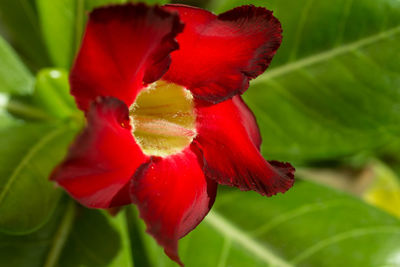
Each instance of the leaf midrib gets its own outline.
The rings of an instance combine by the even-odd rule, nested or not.
[[[267,264],[271,266],[288,267],[293,267],[292,264],[283,259],[273,251],[267,247],[259,244],[258,242],[228,221],[221,215],[214,211],[212,211],[206,216],[205,222],[212,226],[216,230],[231,240],[236,242],[246,249],[253,253],[256,256]]]
[[[57,266],[59,258],[72,230],[76,214],[76,209],[75,202],[71,199],[70,199],[64,215],[60,223],[50,247],[49,252],[44,262],[44,267],[52,267]]]
[[[236,242],[262,260],[267,264],[271,266],[288,267],[294,267],[300,262],[314,254],[325,247],[352,237],[358,237],[366,235],[379,233],[396,234],[400,234],[400,228],[397,226],[388,226],[386,225],[361,228],[343,232],[320,241],[308,248],[307,248],[302,252],[289,261],[283,259],[267,247],[261,245],[251,236],[249,236],[237,227],[228,221],[221,215],[217,212],[211,211],[204,221],[227,238],[227,240]]]
[[[15,181],[19,174],[23,169],[38,152],[49,142],[54,138],[64,132],[67,128],[67,127],[63,126],[65,127],[57,128],[55,130],[51,131],[42,137],[39,142],[30,149],[23,158],[14,170],[8,180],[4,187],[4,188],[0,194],[0,207],[3,203],[3,202],[11,187]]]
[[[253,82],[253,84],[261,83],[269,80],[273,78],[278,77],[295,70],[312,65],[348,52],[356,50],[368,45],[375,43],[381,40],[389,38],[395,35],[400,33],[400,26],[398,26],[379,33],[359,40],[354,42],[315,54],[296,61],[291,62],[274,68],[268,71]]]
[[[300,253],[295,257],[290,262],[296,265],[303,261],[324,248],[331,245],[342,241],[347,239],[356,237],[360,237],[368,235],[380,233],[391,234],[400,234],[400,228],[397,226],[374,226],[372,227],[368,227],[356,229],[340,233],[320,241],[308,248],[304,249],[302,253]]]

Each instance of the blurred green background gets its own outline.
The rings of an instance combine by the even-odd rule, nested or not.
[[[186,266],[236,267],[261,266],[400,266],[400,137],[400,0],[208,0],[175,1],[198,6],[219,14],[243,3],[270,8],[282,24],[284,35],[283,43],[267,72],[254,80],[244,98],[256,115],[263,137],[262,151],[265,158],[292,162],[297,169],[295,186],[285,194],[267,198],[254,193],[221,187],[214,207],[203,223],[180,242],[180,254]],[[49,173],[63,157],[68,146],[85,122],[69,94],[68,72],[79,46],[88,12],[98,5],[128,2],[120,0],[0,0],[0,267],[70,266],[155,267],[176,266],[144,231],[144,224],[138,219],[135,207],[127,207],[114,218],[105,211],[91,210],[78,206],[48,180]],[[147,4],[164,3],[169,1],[147,0]]]

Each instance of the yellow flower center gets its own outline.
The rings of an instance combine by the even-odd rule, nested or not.
[[[195,124],[196,116],[194,109],[193,97],[190,91],[181,86],[160,80],[151,84],[140,92],[134,104],[130,108],[130,116],[132,127],[132,133],[136,141],[146,155],[153,155],[162,157],[181,152],[186,147],[191,143],[196,134]]]

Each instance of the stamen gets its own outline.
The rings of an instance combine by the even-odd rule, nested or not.
[[[163,81],[158,81],[150,85],[139,94],[136,101],[130,108],[130,115],[133,135],[145,154],[149,155],[166,156],[177,153],[181,151],[190,144],[197,134],[195,128],[195,116],[193,98],[190,92],[181,86]]]
[[[157,135],[172,136],[176,136],[193,138],[197,134],[193,129],[189,129],[179,125],[180,124],[170,122],[166,120],[160,119],[156,119],[152,117],[138,116],[134,116],[135,126],[135,133],[149,133]]]

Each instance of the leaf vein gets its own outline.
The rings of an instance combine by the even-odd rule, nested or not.
[[[342,201],[325,201],[327,202],[322,202],[304,205],[298,208],[289,211],[289,212],[281,214],[271,220],[267,223],[263,225],[251,232],[251,236],[258,236],[267,232],[274,228],[274,227],[282,225],[285,222],[300,216],[310,213],[323,210],[334,208],[346,204]]]
[[[239,229],[234,225],[227,221],[225,218],[214,211],[211,211],[206,218],[206,222],[215,229],[225,236],[233,241],[235,241],[244,248],[251,252],[261,260],[267,264],[272,266],[287,267],[293,267],[293,265],[283,259],[273,251],[269,248],[260,244],[255,240],[247,235],[243,231]]]
[[[373,234],[383,233],[386,234],[400,234],[400,227],[396,226],[378,226],[380,227],[375,227],[363,228],[345,232],[341,233],[320,241],[308,248],[291,260],[291,263],[295,265],[316,253],[324,248],[328,246],[350,238],[355,238]]]
[[[19,174],[23,169],[24,167],[28,166],[29,163],[32,158],[49,142],[57,136],[64,132],[66,129],[66,127],[60,127],[62,128],[57,128],[53,131],[52,131],[45,135],[43,137],[40,141],[29,150],[25,156],[14,170],[11,175],[4,187],[4,188],[0,194],[0,206],[3,202],[3,201],[10,190],[12,186]]]
[[[375,43],[381,40],[390,38],[395,35],[400,33],[400,26],[397,26],[388,30],[362,39],[345,45],[328,50],[322,52],[314,55],[309,56],[294,62],[288,63],[272,69],[261,76],[252,83],[255,84],[264,82],[273,78],[281,76],[295,70],[315,64],[319,63],[323,61],[361,48]]]
[[[306,20],[310,11],[312,4],[315,1],[313,0],[308,0],[304,6],[302,12],[299,14],[301,14],[297,28],[294,41],[293,44],[293,48],[291,54],[289,58],[289,62],[295,60],[297,55],[298,49],[301,39],[301,38]]]

